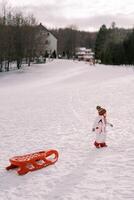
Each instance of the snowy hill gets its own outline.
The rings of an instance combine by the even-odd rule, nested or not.
[[[30,68],[25,68],[18,71],[0,74],[0,145],[0,199],[3,200],[114,200],[133,200],[134,196],[134,112],[134,72],[133,67],[106,66],[102,65],[91,66],[83,62],[77,62],[65,60],[57,60],[39,65],[34,65]],[[56,149],[59,153],[59,160],[54,165],[29,173],[24,176],[18,176],[14,170],[6,171],[5,167],[9,165],[9,158],[17,155],[21,155],[46,149]],[[101,149],[96,149],[93,145],[94,139],[94,135],[91,131],[94,119],[96,116],[96,105],[101,105],[107,109],[109,121],[113,123],[114,127],[108,129],[107,141],[108,147]]]

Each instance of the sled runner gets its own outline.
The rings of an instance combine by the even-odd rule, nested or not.
[[[42,151],[25,155],[21,156],[16,156],[9,159],[10,163],[11,163],[10,166],[6,167],[7,171],[8,170],[16,168],[19,168],[17,172],[18,172],[19,175],[23,175],[31,171],[37,170],[47,166],[53,164],[58,160],[58,156],[59,156],[57,151],[55,150],[48,150],[46,151]]]

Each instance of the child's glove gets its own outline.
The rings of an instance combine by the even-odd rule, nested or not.
[[[111,127],[113,127],[113,124],[110,124]]]

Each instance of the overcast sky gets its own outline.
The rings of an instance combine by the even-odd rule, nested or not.
[[[66,27],[70,25],[76,25],[79,30],[83,30],[90,31],[98,30],[102,24],[106,24],[108,28],[114,20],[115,23],[116,21],[116,26],[121,27],[128,28],[132,28],[134,25],[134,0],[9,0],[10,3],[13,7],[16,6],[24,10],[28,13],[33,13],[37,20],[47,27],[48,28],[53,28]]]

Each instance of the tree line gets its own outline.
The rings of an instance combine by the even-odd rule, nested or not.
[[[101,63],[106,64],[116,65],[129,64],[134,64],[134,30],[132,29],[128,29],[118,28],[114,25],[116,24],[114,22],[110,28],[105,27],[107,26],[105,25],[103,25],[101,26],[99,31],[98,31],[95,43],[95,59],[100,60],[101,60]]]

